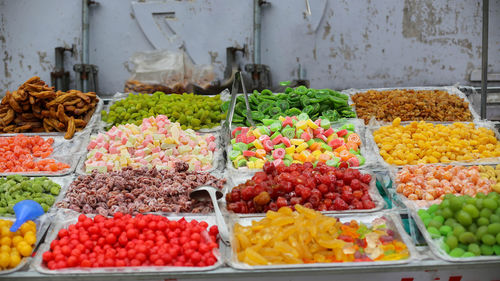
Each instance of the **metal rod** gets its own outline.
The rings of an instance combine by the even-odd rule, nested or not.
[[[481,118],[486,120],[487,113],[486,115],[487,107],[486,105],[487,101],[487,84],[488,62],[488,32],[489,10],[489,0],[483,0],[483,17],[482,40],[482,61],[481,84]]]
[[[84,72],[80,75],[83,75],[82,79],[82,91],[87,93],[88,89],[88,77],[89,73],[86,72],[85,65],[89,65],[89,0],[82,0],[82,63],[84,66]]]
[[[256,64],[261,64],[261,13],[260,0],[254,0],[254,26],[253,24],[254,30],[254,38],[253,63]]]
[[[63,89],[63,84],[64,64],[64,53],[65,49],[62,47],[56,47],[55,50],[55,68],[54,72],[57,74],[55,78],[55,86],[56,90],[65,90],[67,89]]]

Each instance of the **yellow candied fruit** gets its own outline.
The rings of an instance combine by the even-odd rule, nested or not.
[[[387,229],[377,226],[370,228],[354,220],[343,224],[336,218],[325,216],[319,212],[299,205],[294,205],[295,211],[288,207],[283,207],[276,211],[268,211],[265,218],[258,221],[254,221],[248,226],[243,226],[237,223],[234,226],[233,248],[235,249],[237,259],[241,262],[251,265],[294,264],[309,263],[318,263],[358,261],[395,260],[407,259],[409,254],[405,244],[396,239],[390,242],[382,244],[377,244],[378,251],[371,251],[364,260],[358,260],[354,257],[356,252],[360,253],[365,251],[360,246],[352,242],[362,235],[373,241],[378,241],[382,235],[388,235]],[[348,242],[347,237],[352,240]]]
[[[15,232],[10,232],[10,227],[12,226],[13,222],[9,220],[4,220],[0,219],[0,270],[4,270],[13,268],[20,264],[23,257],[28,257],[32,254],[33,248],[36,242],[36,224],[31,221],[25,223]]]
[[[381,127],[373,133],[374,139],[380,151],[381,156],[388,164],[403,165],[410,165],[434,163],[448,163],[454,161],[467,161],[476,160],[480,158],[488,158],[500,156],[500,143],[496,138],[494,132],[490,129],[482,127],[477,127],[473,124],[469,124],[458,122],[448,125],[439,124],[437,125],[423,121],[417,122],[413,122],[408,125],[401,125],[401,120],[395,118],[391,125]]]

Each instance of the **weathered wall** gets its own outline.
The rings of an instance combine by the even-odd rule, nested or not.
[[[299,62],[314,87],[331,87],[335,88],[430,85],[469,84],[469,73],[481,65],[481,1],[424,0],[384,1],[356,0],[311,0],[312,17],[304,17],[305,4],[303,0],[268,0],[272,5],[263,9],[262,62],[271,66],[273,82],[296,78]],[[54,47],[76,44],[81,52],[81,1],[77,0],[0,0],[0,93],[14,88],[34,74],[49,82],[54,65]],[[225,47],[252,45],[252,0],[182,1],[147,1],[143,4],[163,3],[163,10],[175,12],[175,18],[156,21],[166,37],[172,39],[162,47],[173,49],[182,41],[195,63],[213,63],[218,73],[222,73],[225,62]],[[130,2],[117,0],[102,0],[98,6],[91,8],[90,62],[99,66],[100,91],[110,93],[123,89],[123,81],[129,76],[127,59],[136,51],[155,49],[148,37],[149,31],[143,32],[137,21]],[[500,0],[492,0],[490,4],[490,71],[500,72]],[[72,57],[67,54],[66,70],[71,70],[71,66],[81,60],[79,53]],[[241,60],[242,65],[252,58],[248,52]]]

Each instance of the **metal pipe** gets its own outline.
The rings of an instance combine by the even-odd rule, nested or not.
[[[487,108],[486,103],[487,105],[487,87],[488,59],[488,32],[489,10],[489,0],[483,0],[483,17],[482,40],[482,61],[481,84],[481,118],[486,120],[487,113],[486,115]]]
[[[82,0],[82,63],[84,66],[89,64],[89,0]],[[84,72],[81,74],[82,86],[82,91],[87,93],[88,89],[88,74],[84,68]]]
[[[253,63],[256,64],[261,64],[261,10],[260,1],[262,0],[254,0],[254,19],[253,26],[254,36],[253,57]]]
[[[67,89],[63,89],[63,75],[60,74],[64,74],[64,54],[65,48],[61,47],[56,47],[55,50],[55,68],[54,72],[56,73],[55,80],[55,86],[56,90],[65,90]]]

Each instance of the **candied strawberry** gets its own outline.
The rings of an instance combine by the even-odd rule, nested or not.
[[[316,195],[321,199],[323,197],[321,191],[316,188],[313,188],[311,191],[311,195]]]
[[[304,207],[311,209],[313,209],[313,207],[312,203],[308,202],[304,204]]]
[[[329,190],[328,186],[325,184],[322,184],[318,185],[317,189],[323,194],[326,194]]]
[[[344,172],[340,170],[335,170],[335,176],[337,180],[342,180],[344,177]]]
[[[360,199],[363,195],[364,194],[363,191],[359,190],[355,190],[354,192],[353,190],[353,196],[358,199]]]
[[[319,204],[321,199],[319,195],[317,193],[310,195],[309,201],[315,209],[316,208],[320,205]]]
[[[242,200],[247,201],[251,200],[254,196],[253,189],[250,187],[244,187],[241,192],[241,196]]]
[[[324,197],[325,198],[329,199],[330,200],[334,200],[336,197],[334,192],[329,192],[325,194]]]
[[[333,203],[333,206],[335,210],[346,210],[350,207],[349,206],[344,200],[340,198],[336,198]]]
[[[340,188],[344,186],[344,181],[342,180],[337,180],[336,183],[336,187],[339,188]]]
[[[269,205],[269,209],[273,211],[277,211],[278,209],[278,207],[276,203],[275,202],[271,202]]]
[[[338,167],[340,169],[345,169],[349,168],[349,164],[347,162],[343,161],[341,161]]]
[[[293,206],[297,204],[301,204],[302,202],[302,198],[300,197],[292,197],[290,200],[290,204]]]
[[[363,203],[356,198],[354,198],[352,202],[351,201],[351,205],[355,208],[353,209],[364,209]]]
[[[347,185],[344,185],[341,189],[342,192],[347,192],[352,193],[352,191],[353,191],[351,187]]]
[[[240,200],[240,190],[238,189],[233,189],[230,194],[231,194],[232,201],[234,201],[235,202]]]
[[[354,198],[353,194],[352,193],[352,192],[347,191],[343,191],[341,194],[341,198],[346,202],[351,202]]]
[[[352,178],[350,185],[353,191],[354,190],[358,190],[362,189],[362,186],[360,180],[359,180],[355,178],[353,180]]]
[[[302,167],[304,169],[313,169],[313,164],[310,162],[305,162]]]
[[[325,199],[323,202],[328,209],[330,206],[332,206],[333,202],[332,199]]]
[[[360,177],[360,181],[366,184],[369,184],[372,178],[370,174],[362,174]]]
[[[287,199],[286,199],[283,197],[278,197],[276,201],[276,203],[279,208],[283,207],[288,206],[288,204]]]
[[[265,191],[265,189],[262,185],[258,184],[257,183],[254,187],[253,191],[254,197],[256,193],[257,195],[260,194],[260,193]]]
[[[370,200],[365,200],[363,201],[362,201],[364,209],[371,209],[375,208],[375,203]]]
[[[307,188],[304,188],[302,189],[300,194],[303,200],[307,200],[311,195],[311,190]]]

